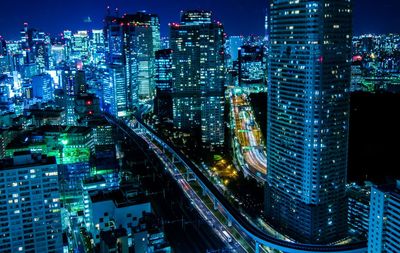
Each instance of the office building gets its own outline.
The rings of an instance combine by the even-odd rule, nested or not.
[[[89,41],[90,41],[88,32],[86,31],[77,31],[79,32],[73,34],[71,38],[71,52],[74,58],[79,59],[83,59],[87,57],[89,52]]]
[[[263,61],[264,52],[263,47],[259,46],[254,46],[244,45],[239,48],[238,59],[239,80],[239,84],[244,87],[247,87],[257,85],[263,85],[265,82],[265,65]]]
[[[233,62],[234,62],[238,60],[238,55],[239,57],[238,51],[240,47],[244,44],[244,37],[242,36],[229,36],[228,40],[227,41],[227,52],[229,53],[230,57],[230,63],[232,66]]]
[[[108,75],[103,87],[103,109],[107,111],[113,115],[119,117],[124,117],[128,115],[129,110],[128,99],[129,101],[128,94],[128,87],[126,84],[126,75],[124,66],[115,64],[116,65],[108,65],[107,73]]]
[[[218,22],[213,22],[211,12],[205,11],[189,11],[181,13],[181,24],[173,23],[170,26],[170,36],[171,42],[173,68],[172,72],[173,82],[173,120],[175,127],[184,131],[194,132],[199,129],[203,146],[214,147],[219,147],[224,145],[223,122],[224,108],[223,104],[224,96],[224,32],[222,24]],[[213,133],[209,131],[218,131]]]
[[[377,186],[371,186],[370,213],[368,239],[368,253],[376,253],[380,252],[395,253],[400,252],[400,233],[399,229],[400,225],[400,219],[399,215],[400,211],[400,181],[397,181],[397,185]]]
[[[368,230],[369,224],[370,197],[370,186],[359,186],[354,183],[347,186],[346,190],[348,197],[348,228],[350,233],[357,236],[362,239],[367,239]]]
[[[345,188],[347,172],[349,113],[349,94],[351,71],[351,38],[352,34],[351,3],[347,0],[307,1],[272,0],[270,7],[270,33],[268,78],[267,161],[266,214],[272,223],[297,240],[308,243],[328,243],[345,237],[347,232],[347,205]]]
[[[124,74],[123,80],[124,82],[127,106],[127,112],[119,109],[116,115],[120,117],[126,116],[128,112],[133,112],[138,105],[140,99],[142,101],[153,97],[155,94],[154,71],[154,61],[155,51],[159,50],[160,44],[159,19],[157,15],[140,12],[132,15],[125,15],[121,17],[115,17],[110,15],[106,17],[105,38],[107,46],[106,49],[106,61],[109,66],[122,66]],[[114,89],[114,92],[120,92]],[[111,113],[115,113],[115,110]]]
[[[172,49],[164,49],[155,52],[155,77],[156,91],[156,95],[154,103],[154,111],[157,116],[161,119],[165,118],[172,119],[172,99],[171,95],[172,89]]]
[[[50,75],[46,74],[40,74],[42,75],[37,75],[32,77],[32,97],[35,98],[39,99],[44,102],[47,102],[53,100],[54,96],[54,92],[53,81]]]
[[[16,152],[12,158],[4,159],[0,161],[0,189],[1,201],[0,216],[1,218],[0,227],[2,234],[0,241],[1,252],[52,252],[57,253],[62,252],[62,239],[60,205],[60,197],[58,185],[58,174],[56,161],[54,157],[48,157],[44,155],[27,152]]]
[[[154,64],[155,58],[155,52],[160,49],[160,26],[158,16],[154,14],[150,14],[143,12],[139,12],[133,15],[128,15],[124,17],[131,22],[135,22],[135,28],[133,32],[133,46],[138,67],[138,73],[137,77],[138,87],[138,95],[140,100],[146,100],[155,97],[155,82],[154,78],[155,70]]]
[[[90,49],[92,61],[95,65],[100,64],[104,64],[105,62],[105,41],[104,32],[101,28],[100,30],[94,29],[91,33]]]

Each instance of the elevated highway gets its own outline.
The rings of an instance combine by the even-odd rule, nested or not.
[[[186,169],[192,173],[194,177],[202,188],[210,197],[214,201],[214,205],[221,207],[223,209],[228,220],[233,223],[238,227],[246,234],[255,241],[256,248],[255,251],[259,253],[259,246],[261,245],[284,252],[293,253],[315,253],[320,252],[343,253],[362,253],[367,252],[367,242],[362,242],[344,245],[321,245],[297,243],[275,238],[275,237],[263,231],[251,223],[245,215],[239,212],[223,195],[192,161],[189,160],[181,151],[177,149],[168,141],[159,136],[154,130],[149,127],[140,119],[136,119],[130,122],[129,123],[106,114],[106,118],[112,123],[131,136],[133,135],[141,137],[135,133],[138,131],[144,132],[150,137],[152,141],[156,143],[173,156],[175,160],[181,163]]]

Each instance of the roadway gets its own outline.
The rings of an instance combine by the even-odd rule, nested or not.
[[[260,128],[256,122],[251,106],[245,93],[239,88],[231,88],[229,92],[231,108],[232,125],[234,137],[238,144],[238,148],[234,151],[237,157],[243,157],[246,165],[241,167],[250,171],[247,172],[264,182],[267,170],[266,159],[266,155],[264,151],[264,145],[262,139],[263,139]]]
[[[225,225],[220,222],[219,220],[198,195],[186,179],[182,173],[178,170],[176,166],[158,146],[151,142],[151,141],[144,133],[137,132],[136,134],[138,135],[148,144],[150,149],[152,149],[159,159],[164,165],[166,169],[178,184],[184,193],[187,198],[191,201],[192,207],[193,205],[202,217],[209,225],[220,238],[227,246],[231,250],[235,249],[236,252],[247,252],[238,241],[230,235],[226,235],[220,231],[226,231],[228,230]]]
[[[243,214],[238,211],[208,179],[193,162],[188,159],[182,152],[178,150],[168,141],[157,135],[155,131],[143,123],[140,119],[136,119],[136,122],[134,128],[145,132],[150,138],[153,143],[155,142],[165,150],[166,150],[185,167],[188,171],[192,172],[197,181],[207,193],[225,212],[226,217],[246,234],[256,242],[256,252],[259,252],[259,244],[267,247],[285,252],[293,253],[316,252],[355,253],[364,253],[367,249],[367,242],[362,242],[345,245],[323,245],[305,244],[287,241],[275,237],[261,230],[257,227]],[[109,115],[107,117],[109,121],[115,124],[124,131],[135,134],[137,133],[122,120],[118,120]]]

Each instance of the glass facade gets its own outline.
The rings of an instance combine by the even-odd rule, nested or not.
[[[219,132],[224,130],[220,127],[223,120],[224,108],[223,103],[224,99],[223,95],[224,85],[224,31],[221,23],[211,21],[211,12],[203,11],[189,11],[181,13],[181,24],[172,23],[170,26],[170,32],[173,69],[172,67],[173,85],[173,118],[174,124],[178,129],[188,130],[196,128],[201,129],[201,137],[202,141],[205,146],[222,146],[224,140],[224,134],[212,134],[209,132],[214,130],[216,125],[220,126]],[[212,113],[213,117],[209,117]]]
[[[311,243],[327,243],[342,238],[346,232],[346,198],[345,188],[347,168],[349,109],[350,63],[351,53],[351,0],[333,0],[321,1],[299,0],[272,0],[270,8],[270,39],[268,77],[268,87],[267,166],[266,213],[273,223],[286,230],[295,239]]]

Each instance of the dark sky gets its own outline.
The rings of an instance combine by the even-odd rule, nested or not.
[[[106,6],[119,7],[121,14],[143,10],[159,14],[161,20],[162,34],[168,34],[167,23],[179,20],[179,11],[187,9],[207,9],[213,11],[215,18],[223,22],[228,35],[251,34],[264,34],[263,26],[265,11],[268,0],[1,0],[0,9],[0,35],[10,39],[16,39],[24,21],[28,22],[31,26],[53,34],[58,33],[66,29],[75,30],[80,29],[101,28]],[[354,0],[355,4],[354,11],[354,34],[367,33],[384,33],[391,32],[396,33],[400,32],[400,0]],[[89,15],[94,22],[90,24],[82,22]]]

